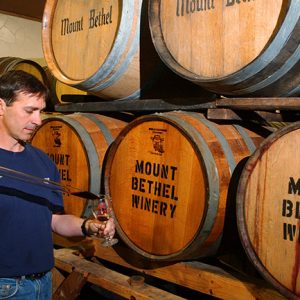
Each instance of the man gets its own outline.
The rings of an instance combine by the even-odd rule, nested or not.
[[[46,186],[33,184],[8,176],[2,173],[0,178],[0,299],[6,298],[11,299],[51,299],[51,270],[54,265],[52,235],[52,231],[64,236],[79,236],[95,234],[101,231],[105,235],[113,236],[115,231],[114,221],[110,219],[105,225],[92,220],[84,220],[75,216],[62,214],[63,204],[61,192],[52,190]],[[42,83],[33,76],[23,71],[10,71],[0,77],[0,166],[18,171],[42,178],[48,178],[53,181],[59,181],[59,173],[53,161],[42,151],[27,143],[37,126],[41,124],[41,111],[45,108],[48,95],[48,90]]]

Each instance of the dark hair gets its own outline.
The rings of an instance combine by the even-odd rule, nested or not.
[[[0,78],[0,98],[5,101],[6,105],[10,106],[16,99],[19,93],[31,94],[38,95],[45,98],[45,102],[49,96],[49,90],[41,81],[31,74],[21,70],[12,70],[4,73]]]

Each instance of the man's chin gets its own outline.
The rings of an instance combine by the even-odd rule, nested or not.
[[[18,140],[19,142],[23,144],[24,143],[30,142],[31,138],[32,138],[32,134],[28,134],[28,135],[20,137]]]

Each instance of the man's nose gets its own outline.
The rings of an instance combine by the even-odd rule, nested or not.
[[[33,120],[32,120],[34,124],[39,125],[43,124],[42,123],[41,113],[38,111],[36,111],[33,116]]]

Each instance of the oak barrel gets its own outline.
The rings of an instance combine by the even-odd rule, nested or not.
[[[20,70],[28,73],[34,76],[38,79],[46,86],[50,89],[50,82],[47,75],[45,70],[44,69],[41,65],[34,61],[29,59],[25,59],[18,57],[1,57],[0,60],[0,75],[5,73],[9,71],[18,70]],[[45,111],[52,112],[54,109],[54,105],[52,95],[50,95],[50,96],[46,101],[46,106]]]
[[[51,72],[47,66],[46,67],[45,65],[44,70],[48,79],[49,84],[49,88],[51,96],[51,100],[53,104],[54,105],[58,104],[62,104],[63,100],[62,101],[62,96],[67,94],[68,95],[87,95],[87,92],[77,89],[62,82],[57,79]]]
[[[300,299],[300,280],[299,273],[300,263],[299,259],[300,255],[300,196],[300,121],[277,130],[265,140],[250,157],[245,166],[241,175],[237,193],[237,218],[240,237],[245,250],[253,264],[268,281],[283,294],[290,299]]]
[[[300,24],[300,1],[269,0],[263,1],[246,0],[242,1],[232,0],[221,1],[207,0],[196,1],[188,0],[150,0],[149,11],[150,26],[154,45],[162,60],[177,74],[216,93],[231,96],[266,96],[270,97],[300,95],[300,76],[299,72],[300,62],[300,38],[299,34]]]
[[[212,94],[171,72],[159,58],[152,42],[148,24],[147,9],[148,0],[118,1],[114,0],[104,1],[91,0],[87,1],[71,0],[47,0],[45,4],[43,19],[42,39],[43,51],[48,67],[57,79],[66,84],[88,92],[106,100],[137,99],[142,98],[192,96],[212,98]]]
[[[112,205],[116,220],[116,229],[120,236],[129,247],[146,258],[153,260],[182,260],[211,255],[215,254],[219,246],[222,236],[228,186],[233,171],[238,162],[246,156],[250,155],[262,139],[259,135],[238,125],[221,125],[208,121],[201,113],[187,112],[170,112],[140,117],[129,123],[120,133],[111,146],[107,153],[107,159],[104,165],[104,184],[105,190],[112,198]]]
[[[33,60],[20,58],[18,57],[1,57],[0,60],[0,74],[6,73],[6,72],[14,70],[21,70],[26,72],[29,73],[34,76],[47,86],[48,86],[48,82],[46,74],[42,66],[41,66]]]
[[[75,113],[68,115],[50,115],[45,117],[42,124],[37,130],[32,138],[31,143],[48,154],[51,159],[55,162],[59,170],[61,177],[61,184],[75,187],[82,191],[88,191],[96,194],[100,193],[101,186],[102,166],[103,160],[107,149],[120,131],[127,123],[117,119],[98,114],[80,113]],[[64,194],[64,204],[65,212],[78,216],[87,217],[91,215],[91,207],[94,202],[88,199],[84,199],[68,194]]]

